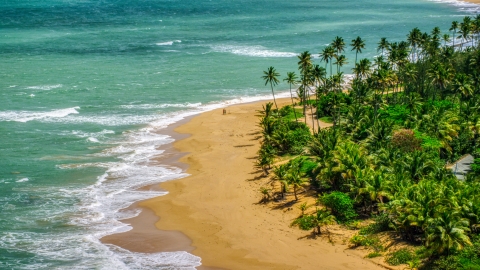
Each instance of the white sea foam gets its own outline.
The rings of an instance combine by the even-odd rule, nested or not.
[[[198,107],[202,105],[202,103],[190,103],[186,102],[188,103],[168,104],[135,104],[123,105],[119,106],[122,108],[129,109],[151,109],[170,108],[193,108]]]
[[[457,0],[430,0],[428,1],[434,2],[443,3],[455,6],[456,8],[457,6],[459,10],[463,12],[470,13],[479,13],[480,11],[480,5],[468,2]]]
[[[0,112],[0,121],[7,121],[26,122],[34,120],[44,120],[56,118],[62,118],[67,116],[71,114],[76,114],[80,113],[77,110],[81,107],[73,107],[71,108],[61,109],[44,112],[28,111],[6,111]]]
[[[26,89],[43,90],[50,90],[62,87],[64,85],[60,84],[55,84],[57,85],[46,85],[32,86],[26,87]]]
[[[112,146],[93,156],[95,158],[113,157],[115,161],[99,162],[84,162],[78,158],[79,163],[59,165],[59,169],[74,170],[90,167],[104,168],[104,173],[98,177],[94,183],[83,187],[72,185],[61,188],[20,185],[15,187],[17,192],[28,194],[42,194],[42,203],[48,206],[25,219],[24,223],[34,221],[44,224],[64,222],[79,230],[67,230],[41,234],[33,232],[16,232],[0,233],[0,248],[12,249],[17,251],[34,252],[36,257],[30,269],[60,269],[55,265],[49,265],[50,261],[77,261],[75,269],[85,269],[93,265],[100,269],[193,269],[201,264],[200,258],[186,252],[134,253],[112,245],[104,245],[99,240],[102,236],[130,230],[130,226],[120,221],[138,215],[141,210],[127,208],[134,203],[146,199],[164,195],[164,191],[139,189],[142,187],[187,176],[181,169],[161,163],[158,158],[167,153],[158,147],[175,141],[170,136],[162,134],[161,129],[188,116],[234,104],[267,99],[271,99],[270,95],[242,97],[215,103],[199,104],[158,105],[150,104],[144,106],[176,107],[180,111],[160,114],[156,112],[141,121],[148,120],[142,128],[125,132],[116,136],[108,136],[115,132],[107,128],[97,132],[86,132],[78,130],[65,131],[63,135],[89,139],[93,138]],[[43,121],[69,122],[84,121],[99,123],[110,123],[114,120],[119,122],[125,116],[105,115],[99,122],[98,117],[81,118],[82,115],[71,115],[63,118],[43,118]],[[289,97],[289,92],[276,94],[277,97]],[[15,211],[3,205],[2,210]]]
[[[270,50],[262,46],[250,46],[228,45],[215,45],[210,47],[214,52],[229,53],[245,56],[258,57],[278,57],[282,58],[289,57],[294,57],[298,54],[291,52],[283,52]]]
[[[179,40],[173,40],[175,41],[171,41],[156,43],[156,45],[161,46],[170,46],[174,44],[175,43],[180,43],[183,41]]]
[[[29,178],[23,178],[16,181],[18,183],[25,182],[29,181]]]

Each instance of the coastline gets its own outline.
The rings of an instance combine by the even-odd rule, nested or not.
[[[176,133],[191,135],[174,143],[174,149],[186,154],[179,161],[188,164],[188,177],[159,184],[162,189],[167,190],[169,194],[137,203],[140,207],[152,210],[161,219],[154,224],[161,231],[176,231],[187,237],[180,248],[202,258],[202,268],[218,267],[228,269],[319,269],[383,269],[373,262],[364,259],[356,253],[345,250],[347,246],[340,242],[329,243],[327,239],[310,239],[310,233],[289,227],[289,223],[299,214],[299,210],[290,205],[270,203],[266,205],[258,203],[262,196],[257,189],[268,184],[268,179],[259,177],[262,173],[254,168],[255,158],[259,145],[256,113],[266,101],[232,105],[227,108],[227,115],[222,115],[222,108],[196,115],[175,128]],[[276,100],[280,104],[289,104],[290,100],[286,98]],[[138,246],[140,252],[153,252],[147,247]],[[137,219],[147,223],[153,221],[140,215]],[[165,244],[157,244],[156,253],[163,248]],[[123,234],[118,234],[114,236],[121,239]],[[135,231],[135,222],[131,222],[133,226]]]

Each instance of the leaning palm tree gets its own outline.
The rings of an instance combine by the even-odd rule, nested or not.
[[[297,116],[296,113],[294,106],[294,103],[292,91],[292,84],[296,84],[298,82],[298,78],[295,73],[296,72],[287,72],[287,77],[283,80],[285,81],[289,84],[290,88],[290,92],[291,96],[292,106],[294,113],[295,117],[295,121],[298,122]]]
[[[364,50],[365,48],[365,41],[361,39],[362,38],[358,36],[356,39],[352,40],[351,47],[352,45],[352,52],[354,49],[356,53],[355,60],[355,65],[357,62],[357,56],[359,52],[361,53],[363,48]]]
[[[270,84],[273,97],[276,109],[278,110],[278,106],[277,105],[273,88],[273,85],[277,85],[280,81],[278,80],[278,76],[280,76],[280,75],[275,69],[272,65],[271,67],[269,67],[267,71],[264,71],[264,76],[261,77],[265,80],[265,85]]]

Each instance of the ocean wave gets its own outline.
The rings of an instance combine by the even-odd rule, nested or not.
[[[98,176],[95,181],[86,186],[71,185],[63,188],[51,187],[42,187],[18,184],[15,188],[17,192],[35,195],[30,198],[41,198],[41,203],[46,206],[19,223],[33,221],[49,224],[49,222],[68,224],[73,229],[60,232],[49,232],[40,234],[29,231],[0,233],[0,248],[11,249],[35,254],[35,258],[28,261],[31,269],[40,268],[59,269],[47,262],[54,261],[73,261],[82,266],[95,265],[102,269],[193,269],[201,264],[200,258],[186,252],[135,253],[113,245],[105,245],[99,240],[104,236],[130,230],[131,226],[121,221],[138,215],[141,210],[129,208],[136,202],[165,195],[165,191],[142,189],[142,187],[189,176],[182,169],[164,164],[160,158],[168,156],[160,146],[173,142],[174,138],[162,133],[162,129],[191,115],[235,104],[267,99],[271,99],[271,94],[246,97],[238,97],[224,101],[205,104],[170,104],[153,106],[174,106],[179,105],[180,111],[162,114],[154,113],[147,124],[139,129],[127,131],[117,136],[107,136],[115,132],[109,129],[104,129],[98,132],[87,132],[79,130],[66,131],[61,135],[85,138],[101,138],[111,146],[96,154],[87,155],[91,159],[79,159],[72,163],[60,165],[56,168],[67,170],[78,170],[90,167],[103,168],[105,172]],[[47,118],[48,121],[80,121],[87,120],[78,115],[61,118]],[[124,117],[104,115],[100,122],[118,120]],[[114,161],[92,162],[92,156],[93,160],[106,157]],[[3,205],[2,211],[15,212],[14,208]],[[276,94],[278,98],[290,96],[288,91]],[[87,121],[91,121],[99,117],[91,116]],[[71,161],[69,157],[61,157],[67,162]],[[46,157],[46,159],[55,159],[58,157]]]
[[[173,40],[175,41],[160,42],[155,44],[158,46],[171,46],[175,43],[180,43],[183,41],[179,40]]]
[[[452,5],[459,8],[460,11],[468,13],[476,13],[480,12],[480,5],[478,4],[468,2],[459,0],[429,0],[427,1],[434,2],[443,3],[447,4]]]
[[[216,52],[225,53],[230,53],[238,55],[256,57],[277,57],[281,58],[290,57],[294,57],[298,54],[291,52],[282,52],[270,50],[262,46],[247,46],[225,45],[216,45],[211,47],[211,49]]]
[[[188,103],[168,104],[135,104],[123,105],[119,106],[122,108],[129,109],[152,109],[171,108],[195,108],[201,106],[202,104],[201,102],[195,103],[190,103],[186,102]]]
[[[8,111],[0,112],[0,121],[7,121],[26,122],[34,120],[47,119],[62,118],[67,116],[71,114],[76,114],[80,113],[77,110],[81,108],[77,106],[77,107],[62,109],[54,110],[46,112],[24,111]]]
[[[50,90],[62,87],[64,85],[60,84],[55,84],[57,85],[46,85],[32,86],[26,87],[26,89],[43,90]]]

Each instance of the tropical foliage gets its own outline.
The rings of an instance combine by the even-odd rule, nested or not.
[[[365,47],[365,42],[359,37],[352,40],[351,46],[355,56],[352,81],[346,87],[342,67],[348,62],[343,53],[347,45],[338,35],[319,55],[324,67],[317,65],[309,52],[300,53],[298,65],[300,80],[291,71],[285,80],[291,85],[298,84],[299,102],[304,108],[296,108],[292,98],[292,106],[274,110],[270,102],[261,113],[262,143],[257,163],[267,171],[279,156],[300,155],[288,163],[274,167],[275,177],[280,182],[282,198],[292,187],[296,201],[299,189],[307,185],[321,196],[319,200],[328,210],[318,210],[312,214],[303,214],[291,224],[306,230],[314,229],[320,234],[320,227],[332,221],[330,215],[340,222],[373,215],[383,216],[382,230],[392,230],[405,241],[423,245],[427,265],[435,265],[439,269],[479,269],[478,250],[472,252],[472,247],[478,247],[478,234],[480,227],[480,175],[480,116],[480,47],[473,42],[479,37],[480,15],[473,19],[466,16],[461,23],[454,22],[450,29],[453,39],[436,27],[429,33],[416,28],[409,32],[405,41],[390,42],[385,38],[380,39],[377,50],[382,54],[373,60],[357,58]],[[458,181],[446,165],[466,154],[474,154],[476,158],[466,181]],[[392,262],[418,264],[406,249],[389,257]],[[320,117],[332,117],[333,127],[320,130],[318,122]],[[355,245],[370,242],[373,238],[358,234],[353,241]],[[308,107],[317,119],[312,118],[311,131],[306,125]],[[467,257],[474,258],[468,262],[470,268],[462,268]],[[275,80],[265,77],[273,88]],[[458,268],[441,267],[450,263]],[[302,169],[304,163],[309,163],[308,170]],[[299,119],[305,115],[304,123]]]

